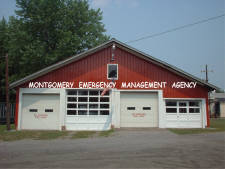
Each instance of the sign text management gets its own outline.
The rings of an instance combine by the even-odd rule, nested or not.
[[[29,88],[85,88],[89,89],[94,88],[116,88],[116,86],[118,87],[116,82],[85,82],[82,81],[78,82],[78,85],[75,85],[74,82],[30,82],[29,84]],[[129,89],[135,88],[150,89],[166,88],[167,84],[168,86],[167,82],[159,82],[143,81],[141,82],[121,82],[120,88]],[[180,81],[182,82],[173,82],[170,87],[173,88],[195,88],[197,83],[198,82],[184,82]]]

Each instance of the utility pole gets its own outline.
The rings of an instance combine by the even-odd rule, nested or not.
[[[5,59],[6,64],[5,73],[6,87],[5,85],[6,89],[6,116],[7,130],[9,131],[11,129],[10,122],[10,113],[9,98],[9,89],[8,74],[8,54],[6,54]]]
[[[205,70],[202,70],[200,71],[205,73],[205,80],[208,84],[208,72],[213,72],[213,70],[208,71],[208,65],[206,64],[205,66]]]

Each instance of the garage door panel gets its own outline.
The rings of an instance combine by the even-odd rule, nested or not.
[[[158,110],[157,105],[158,107],[157,98],[157,93],[145,93],[127,92],[125,93],[121,93],[121,127],[157,127],[158,125]]]
[[[24,94],[23,97],[23,101],[21,119],[21,129],[27,129],[48,130],[58,130],[59,128],[59,95],[55,95],[39,94],[40,95],[32,94]]]
[[[193,116],[189,116],[189,120],[192,121],[199,121],[197,122],[201,121],[201,117],[199,116],[195,116],[191,115]]]
[[[179,128],[201,128],[201,126],[198,121],[192,121],[191,123],[187,121],[183,121],[185,122],[179,123],[180,124],[176,127]]]
[[[202,126],[202,116],[201,105],[201,101],[197,100],[166,100],[166,114],[165,112],[166,120],[166,127],[169,128],[201,128]]]
[[[109,130],[111,126],[111,120],[112,122],[110,105],[111,106],[110,102],[111,98],[110,93],[109,91],[104,94],[104,96],[101,96],[103,90],[96,89],[92,90],[86,89],[68,89],[66,92],[66,114],[65,121],[66,129],[69,130]]]
[[[181,114],[183,115],[178,115],[179,121],[188,121],[188,118],[187,114]]]

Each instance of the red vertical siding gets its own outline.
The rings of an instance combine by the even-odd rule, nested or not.
[[[163,96],[166,98],[206,98],[206,94],[208,93],[208,89],[197,84],[196,88],[183,88],[179,89],[171,88],[173,82],[179,82],[181,81],[186,82],[190,82],[187,79],[151,62],[147,61],[128,52],[122,49],[118,48],[116,50],[115,61],[110,62],[111,56],[111,46],[88,56],[79,60],[69,64],[54,71],[48,73],[32,81],[42,82],[46,81],[47,82],[51,81],[58,82],[66,81],[67,82],[74,82],[75,84],[74,88],[78,88],[79,81],[83,81],[85,82],[92,81],[96,82],[101,81],[107,82],[107,64],[110,63],[114,63],[118,64],[119,68],[119,77],[116,83],[117,83],[116,88],[121,89],[121,82],[135,82],[148,81],[167,82],[167,87],[163,91]],[[23,87],[28,87],[28,82],[22,86]]]

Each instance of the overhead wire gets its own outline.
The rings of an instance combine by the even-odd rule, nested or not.
[[[211,21],[212,20],[214,20],[225,16],[225,13],[217,16],[212,17],[202,20],[192,23],[183,25],[181,26],[170,29],[167,30],[159,33],[157,33],[150,35],[144,36],[140,38],[133,40],[125,42],[126,43],[131,43],[147,39],[152,38],[158,36],[159,36],[172,32],[182,29],[193,26],[199,24],[200,24]]]

